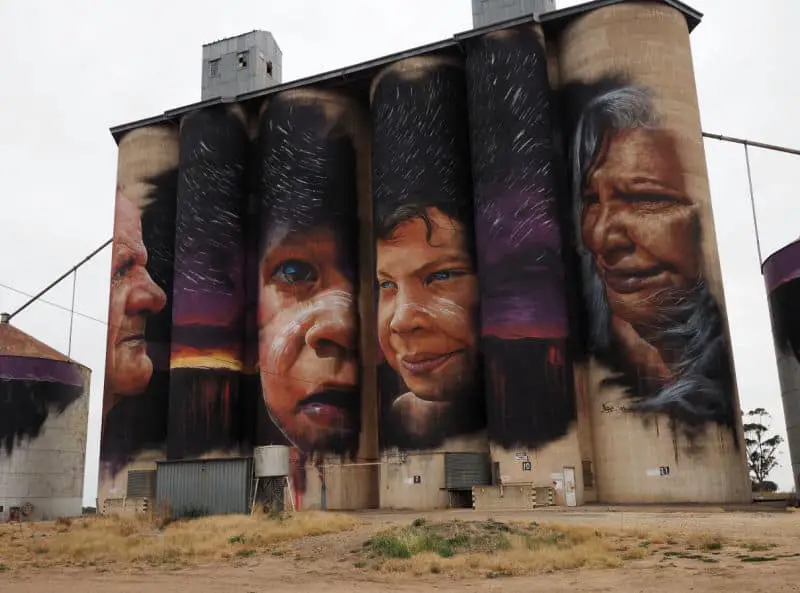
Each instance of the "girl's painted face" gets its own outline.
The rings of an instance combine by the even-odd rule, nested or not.
[[[474,380],[477,351],[476,317],[479,298],[477,278],[461,224],[435,208],[428,208],[427,215],[431,224],[430,236],[426,222],[420,217],[410,219],[398,225],[389,239],[377,241],[378,319],[378,334],[380,346],[390,366],[398,372],[411,392],[421,399],[433,401],[447,401],[459,393]]]
[[[358,376],[357,339],[358,334],[357,311],[352,278],[343,269],[338,245],[333,231],[325,227],[308,232],[288,235],[267,249],[260,263],[258,316],[259,332],[259,364],[263,395],[271,417],[292,443],[304,451],[337,450],[348,447],[360,432],[360,396],[357,388]]]

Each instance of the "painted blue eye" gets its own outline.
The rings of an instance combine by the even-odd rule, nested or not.
[[[439,270],[441,271],[434,272],[428,275],[425,280],[425,283],[428,284],[439,281],[446,281],[464,275],[464,272],[459,271],[455,270]]]
[[[317,280],[317,273],[314,267],[309,263],[299,260],[287,260],[277,265],[273,271],[272,277],[279,282],[287,284],[294,284],[300,282],[313,282]]]
[[[386,280],[388,281],[383,281],[379,283],[379,288],[382,290],[390,290],[396,287],[396,283]]]

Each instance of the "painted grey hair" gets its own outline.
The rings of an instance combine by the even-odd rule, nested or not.
[[[595,272],[593,259],[583,243],[581,232],[581,222],[583,206],[582,193],[588,172],[597,156],[604,139],[610,132],[631,128],[652,128],[658,125],[658,118],[653,107],[649,90],[643,87],[627,85],[606,92],[592,99],[583,110],[576,125],[571,149],[573,201],[573,213],[577,235],[577,244],[584,282],[584,298],[590,313],[590,343],[594,346],[605,349],[609,346],[610,330],[608,313],[609,309],[603,283]]]
[[[730,394],[733,384],[729,353],[719,307],[702,279],[698,279],[694,288],[680,298],[678,303],[661,314],[671,322],[662,333],[663,340],[681,350],[680,362],[670,368],[677,379],[655,392],[637,398],[632,407],[642,412],[667,414],[675,420],[680,420],[687,435],[695,435],[710,420],[730,425],[733,419]],[[593,256],[582,242],[581,223],[583,205],[582,194],[587,175],[597,157],[604,139],[612,132],[632,128],[653,129],[659,125],[659,119],[654,109],[648,88],[628,85],[604,93],[591,100],[582,111],[575,129],[571,151],[571,177],[573,192],[573,212],[582,271],[584,301],[589,313],[589,346],[592,353],[607,359],[612,350],[613,337],[610,325],[611,311],[607,300],[605,286],[596,271]]]

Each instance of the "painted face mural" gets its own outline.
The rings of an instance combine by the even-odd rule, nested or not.
[[[535,28],[531,26],[489,33],[470,40],[466,46],[467,80],[475,204],[475,229],[481,292],[481,346],[485,364],[489,439],[504,447],[536,447],[564,437],[577,415],[568,352],[567,296],[558,207],[559,188],[554,161],[553,127],[545,51]]]
[[[479,382],[477,315],[479,296],[474,257],[469,150],[466,122],[466,101],[463,65],[448,58],[410,59],[390,67],[375,78],[372,93],[373,139],[373,183],[375,216],[378,344],[385,361],[378,374],[381,397],[381,441],[383,446],[416,449],[436,447],[450,437],[471,433],[485,427],[485,410]]]
[[[324,92],[303,91],[283,93],[270,102],[262,117],[260,136],[262,218],[258,300],[259,366],[263,395],[269,415],[290,442],[305,453],[356,454],[361,426],[361,399],[359,389],[358,329],[356,287],[358,262],[357,241],[357,161],[352,122],[354,103],[342,96]]]
[[[684,169],[672,134],[661,125],[648,88],[608,80],[571,91],[581,104],[572,139],[572,175],[576,226],[583,260],[585,301],[591,318],[590,349],[597,357],[623,374],[616,380],[627,387],[635,411],[666,413],[691,433],[709,421],[731,425],[733,380],[720,309],[704,282],[700,262],[700,228],[697,201],[686,192]]]
[[[108,362],[106,368],[106,389],[115,396],[137,395],[144,391],[153,373],[153,363],[148,354],[145,338],[146,319],[164,309],[167,299],[166,294],[153,280],[146,268],[148,254],[142,238],[141,210],[135,200],[128,197],[118,187],[115,208],[115,232],[112,244],[112,272],[107,342]],[[114,400],[110,397],[105,403],[113,406]]]
[[[152,126],[130,132],[120,140],[109,305],[109,320],[100,459],[100,499],[124,497],[126,492],[126,467],[142,455],[163,458],[165,454],[169,397],[169,364],[172,318],[171,304],[175,237],[175,207],[178,157],[178,136],[176,128],[169,126]]]

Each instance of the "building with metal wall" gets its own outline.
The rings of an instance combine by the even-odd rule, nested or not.
[[[90,370],[9,324],[5,317],[0,323],[0,520],[53,520],[62,516],[79,516],[82,511],[82,505],[90,379]]]
[[[111,130],[120,148],[117,229],[138,227],[137,242],[159,256],[122,273],[110,299],[121,298],[136,286],[151,297],[143,311],[159,320],[146,328],[156,336],[134,373],[119,366],[117,384],[130,386],[123,398],[107,388],[100,497],[126,497],[127,472],[170,460],[246,455],[255,445],[289,446],[295,508],[438,508],[460,504],[493,509],[512,499],[516,505],[604,502],[744,502],[750,498],[736,383],[732,362],[688,36],[702,16],[678,1],[599,1],[559,11],[520,6],[527,16],[489,25],[440,42],[338,71],[230,98],[215,98]],[[158,411],[146,427],[134,421],[147,406]],[[208,221],[224,224],[225,241],[217,241]]]

